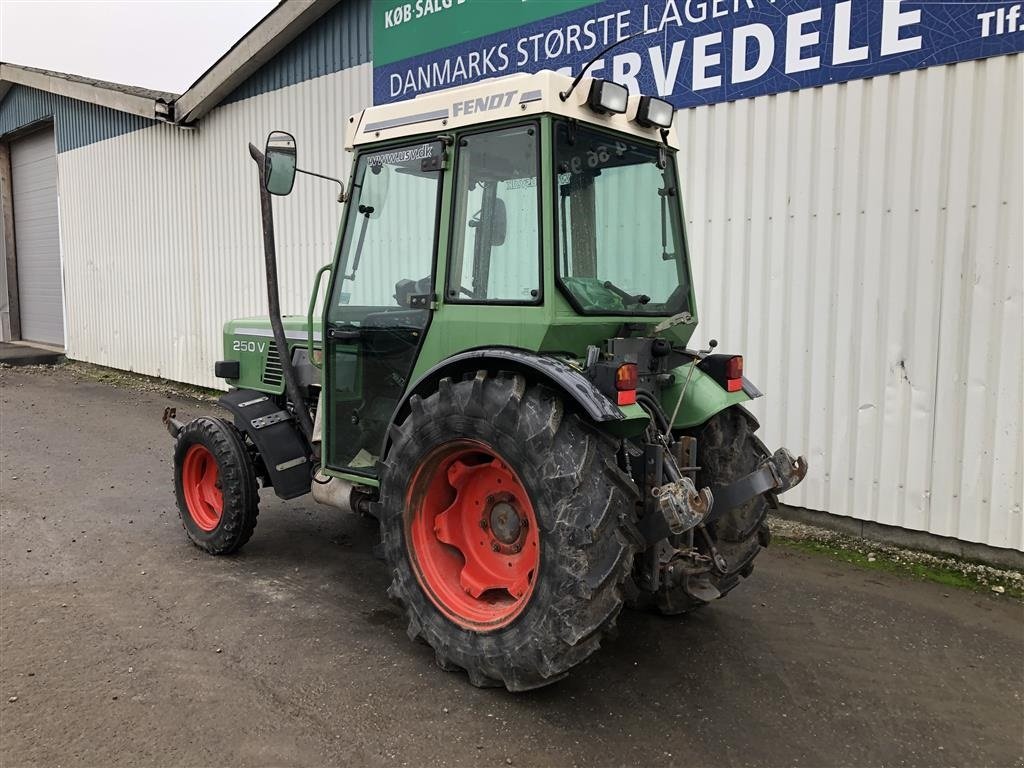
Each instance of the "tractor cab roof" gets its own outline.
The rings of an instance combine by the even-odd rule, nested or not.
[[[421,95],[414,99],[366,108],[348,119],[345,148],[349,150],[364,145],[432,132],[440,133],[481,124],[547,113],[576,119],[582,122],[604,127],[649,140],[660,140],[662,129],[643,125],[636,119],[642,96],[628,96],[625,111],[621,113],[601,112],[589,105],[595,79],[583,78],[566,101],[559,95],[568,90],[573,78],[547,70],[532,74],[517,74]],[[667,145],[678,148],[674,120],[665,138]]]

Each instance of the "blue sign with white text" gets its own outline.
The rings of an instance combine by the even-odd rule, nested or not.
[[[374,68],[374,102],[382,104],[491,77],[550,69],[574,75],[603,49],[625,40],[600,57],[588,74],[622,83],[634,93],[659,94],[681,108],[716,103],[1024,51],[1024,8],[1023,3],[992,0],[942,2],[923,0],[602,0],[594,4],[385,64]],[[391,0],[386,23],[393,24],[395,17],[413,26],[424,0],[409,0],[403,17]],[[494,0],[434,0],[434,4],[457,24],[461,7]]]

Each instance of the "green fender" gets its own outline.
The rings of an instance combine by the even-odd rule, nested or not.
[[[749,401],[761,394],[744,379],[744,387],[755,393],[753,397],[745,391],[728,392],[709,375],[698,368],[694,368],[685,392],[685,396],[673,424],[674,428],[689,428],[702,424],[714,415],[731,406]],[[673,372],[675,382],[663,390],[661,396],[662,407],[670,419],[675,410],[679,397],[690,371],[690,363],[676,368]]]

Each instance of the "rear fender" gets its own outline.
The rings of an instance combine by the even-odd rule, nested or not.
[[[617,436],[629,436],[642,432],[648,421],[648,416],[638,405],[619,407],[605,395],[579,370],[560,359],[518,349],[501,347],[465,351],[445,359],[427,371],[409,388],[396,408],[391,423],[400,423],[408,413],[410,398],[414,395],[425,397],[436,390],[441,379],[450,377],[456,380],[480,370],[517,372],[559,391],[601,429]],[[385,455],[390,445],[390,435],[385,440],[381,456]]]
[[[313,456],[308,443],[299,426],[292,415],[280,408],[276,401],[265,393],[248,389],[235,389],[220,397],[219,403],[233,415],[235,426],[250,438],[257,449],[276,494],[283,499],[290,499],[309,493],[311,486]]]
[[[672,427],[678,429],[690,428],[702,424],[713,416],[729,407],[750,401],[763,394],[750,382],[744,377],[742,390],[730,393],[713,377],[699,368],[695,368],[686,387],[684,398]],[[669,416],[675,411],[676,405],[690,371],[690,365],[679,366],[673,372],[675,382],[661,392],[662,407]]]

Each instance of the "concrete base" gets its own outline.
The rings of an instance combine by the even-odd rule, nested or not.
[[[63,351],[53,347],[31,344],[23,342],[0,342],[0,363],[13,366],[38,365],[53,365],[63,360],[64,356]]]
[[[936,553],[946,554],[995,566],[1024,570],[1024,552],[1016,550],[963,541],[930,533],[846,517],[824,512],[780,504],[776,514],[783,518],[821,527],[869,540],[892,545]]]

